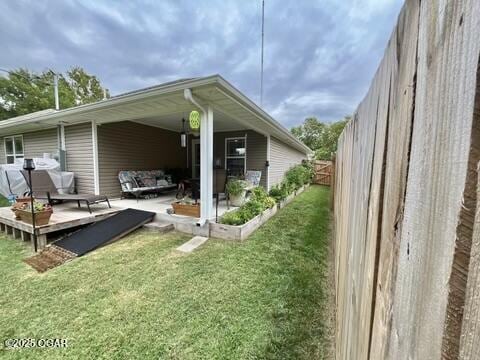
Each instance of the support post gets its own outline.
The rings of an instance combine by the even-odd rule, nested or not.
[[[95,120],[91,120],[92,134],[92,142],[93,156],[94,178],[94,191],[95,195],[99,195],[100,193],[99,173],[98,154],[98,144],[97,125]]]
[[[40,234],[42,235],[37,235],[37,248],[38,250],[42,250],[46,247],[47,243],[47,235],[45,234]]]
[[[213,110],[209,105],[204,113],[203,111],[201,115],[200,138],[200,146],[201,150],[200,155],[200,186],[201,216],[201,222],[203,223],[212,218],[213,192]]]
[[[267,156],[265,167],[265,175],[267,191],[270,191],[271,188],[270,183],[270,171],[269,171],[271,152],[271,139],[270,135],[268,135],[266,136],[267,144],[267,151],[266,158]]]

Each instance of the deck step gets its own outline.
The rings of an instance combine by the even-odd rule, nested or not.
[[[165,233],[174,230],[174,226],[172,223],[160,221],[154,221],[156,222],[151,222],[144,225],[142,226],[146,229],[154,231],[161,233]]]
[[[206,237],[200,236],[196,236],[192,238],[192,239],[178,247],[177,250],[182,252],[189,253],[207,241],[209,239]]]

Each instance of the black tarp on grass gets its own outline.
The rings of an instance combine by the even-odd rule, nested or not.
[[[142,225],[152,220],[155,215],[155,212],[150,212],[128,208],[104,220],[99,221],[64,238],[55,242],[54,245],[62,248],[80,256],[81,256],[111,241],[127,234]]]

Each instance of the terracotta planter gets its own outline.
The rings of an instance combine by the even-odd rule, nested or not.
[[[200,204],[182,204],[178,202],[175,202],[171,204],[173,208],[175,214],[180,215],[188,216],[198,218],[200,217]]]
[[[15,199],[16,203],[22,203],[20,204],[26,203],[30,203],[31,199],[31,197],[19,197]]]
[[[48,223],[53,212],[51,209],[35,213],[35,222],[36,226],[40,226],[49,224]],[[32,224],[32,216],[31,211],[27,210],[16,210],[15,213],[20,219],[20,220],[29,224]]]

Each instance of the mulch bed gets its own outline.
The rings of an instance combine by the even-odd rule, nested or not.
[[[40,273],[42,273],[48,270],[63,264],[68,261],[78,256],[73,253],[62,248],[58,247],[54,245],[50,245],[39,253],[31,257],[22,260]]]

